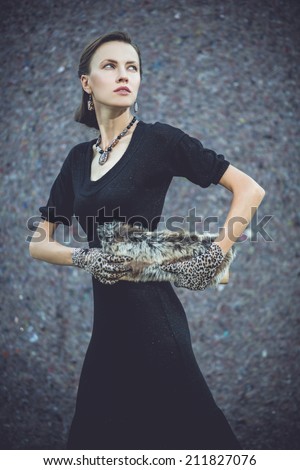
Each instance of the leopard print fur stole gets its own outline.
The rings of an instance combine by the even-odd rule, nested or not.
[[[139,225],[129,225],[118,221],[114,221],[98,226],[97,230],[100,243],[100,247],[104,253],[123,256],[131,256],[133,259],[130,263],[132,270],[125,274],[122,280],[139,282],[156,281],[169,281],[174,282],[176,275],[161,269],[159,265],[180,261],[184,261],[206,252],[213,241],[217,238],[218,234],[208,234],[190,233],[184,230],[178,232],[167,230],[163,230],[149,231]],[[236,255],[236,250],[233,245],[225,256],[208,286],[216,286],[219,284],[226,284],[228,281],[229,268]]]

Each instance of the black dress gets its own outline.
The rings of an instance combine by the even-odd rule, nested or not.
[[[94,311],[93,332],[84,362],[79,385],[75,414],[71,427],[68,443],[68,449],[240,449],[239,444],[222,412],[217,406],[198,367],[192,348],[189,328],[184,310],[170,282],[152,282],[140,283],[121,281],[113,285],[105,285],[93,279]],[[178,129],[162,123],[149,124],[139,121],[127,149],[116,165],[97,181],[90,181],[93,141],[80,144],[73,148],[64,162],[60,172],[53,185],[47,205],[40,208],[43,218],[53,222],[71,223],[72,215],[76,216],[87,235],[90,248],[99,246],[96,233],[97,225],[116,219],[129,223],[139,222],[154,231],[159,222],[167,190],[174,176],[183,176],[204,188],[212,183],[217,184],[229,165],[223,156],[204,148],[200,142]]]

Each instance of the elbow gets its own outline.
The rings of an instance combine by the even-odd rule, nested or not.
[[[47,245],[51,238],[48,231],[45,230],[44,226],[40,222],[40,224],[33,233],[29,241],[29,245],[28,247],[30,256],[35,259],[42,260],[45,253],[45,250],[47,250]]]
[[[255,193],[257,196],[262,201],[265,196],[266,192],[265,192],[264,188],[263,188],[258,184],[256,183],[255,189]]]
[[[264,189],[259,184],[255,183],[249,191],[249,192],[251,195],[252,199],[252,203],[257,207],[259,206],[264,198],[266,193]]]
[[[29,253],[32,258],[37,260],[41,259],[40,254],[40,250],[37,243],[36,243],[32,241],[29,244]]]
[[[29,253],[32,258],[36,259],[36,253],[34,243],[31,241],[29,244]]]

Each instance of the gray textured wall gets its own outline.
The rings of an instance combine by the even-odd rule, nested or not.
[[[0,390],[1,410],[0,440],[2,449],[63,449],[74,406],[79,374],[91,331],[92,317],[91,280],[84,272],[39,262],[30,258],[26,238],[30,233],[27,222],[47,200],[51,185],[70,148],[81,141],[94,138],[93,132],[73,122],[72,116],[82,94],[76,74],[78,58],[85,44],[102,33],[115,29],[127,30],[142,49],[145,73],[140,95],[140,119],[149,122],[159,120],[181,128],[225,156],[236,166],[257,180],[266,190],[266,196],[258,212],[258,221],[266,215],[273,215],[265,228],[273,241],[268,243],[259,233],[256,242],[248,240],[240,244],[229,285],[222,289],[199,292],[176,289],[188,315],[196,357],[218,403],[224,411],[245,448],[262,449],[299,449],[299,246],[299,90],[299,9],[297,1],[266,0],[196,1],[114,1],[78,0],[42,1],[35,0],[19,2],[1,1],[1,90],[2,94],[1,197],[1,329],[0,356],[1,378]],[[224,221],[230,202],[230,193],[219,185],[204,190],[179,177],[172,184],[166,200],[164,215],[186,215],[189,208],[196,207],[199,216],[217,215]],[[59,229],[57,235],[61,241],[63,232]],[[253,235],[258,229],[252,224]]]

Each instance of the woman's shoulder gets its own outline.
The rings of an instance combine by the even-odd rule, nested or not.
[[[184,134],[184,133],[181,129],[167,123],[157,121],[153,123],[144,123],[148,127],[148,131],[153,134],[153,136],[162,138],[168,140],[174,140],[181,138]]]
[[[91,140],[78,143],[72,147],[69,153],[73,155],[81,154],[84,153],[90,149],[96,141],[97,140],[96,138]]]
[[[65,160],[68,162],[72,163],[74,161],[78,161],[78,159],[82,159],[87,153],[91,151],[93,145],[96,141],[96,139],[93,139],[93,140],[81,142],[76,144],[70,149],[68,154]]]

